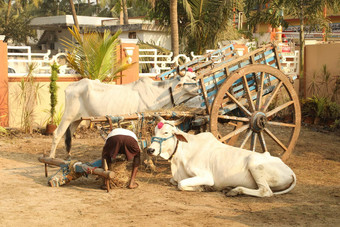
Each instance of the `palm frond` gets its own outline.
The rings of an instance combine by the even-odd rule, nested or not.
[[[62,40],[63,44],[66,48],[68,52],[67,57],[68,64],[75,70],[83,77],[91,79],[98,79],[102,81],[109,77],[111,81],[116,76],[117,72],[124,70],[130,66],[129,64],[127,65],[123,64],[123,66],[117,62],[117,58],[116,53],[120,42],[118,37],[121,33],[121,31],[116,32],[114,35],[110,35],[110,31],[106,31],[102,34],[95,32],[87,32],[82,36],[77,29],[78,28],[73,27],[73,29],[69,29],[72,36],[76,42],[72,42],[72,40],[68,39]]]

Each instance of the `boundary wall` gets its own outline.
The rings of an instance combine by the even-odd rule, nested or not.
[[[305,99],[307,97],[311,97],[314,95],[318,95],[325,96],[331,98],[333,97],[336,102],[340,105],[340,43],[331,42],[329,43],[320,44],[312,45],[307,45],[305,51],[305,70],[303,81],[304,85],[304,89],[303,93]],[[322,71],[324,65],[326,65],[327,70],[330,74],[330,76],[327,83],[325,80],[325,76]],[[317,88],[317,94],[313,93],[313,89],[311,89],[313,83],[316,83]],[[334,92],[336,86],[338,86],[338,90]]]

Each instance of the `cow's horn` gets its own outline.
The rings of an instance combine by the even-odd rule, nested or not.
[[[179,65],[176,69],[178,75],[182,76],[181,77],[185,76],[185,71],[182,70],[181,72]]]
[[[174,121],[173,124],[176,126],[180,124],[184,121],[185,117],[183,117],[179,119]]]
[[[179,73],[178,74],[182,77],[186,76],[185,75],[185,71],[179,71]]]
[[[157,119],[155,120],[161,121],[165,121],[165,119],[160,116],[156,114],[152,115]]]

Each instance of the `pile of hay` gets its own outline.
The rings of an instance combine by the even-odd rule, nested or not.
[[[115,176],[114,178],[110,180],[110,188],[124,188],[128,186],[130,178],[131,171],[129,170],[128,169],[129,162],[127,161],[123,161],[119,160],[114,163],[111,164],[109,168],[110,170],[114,172]]]

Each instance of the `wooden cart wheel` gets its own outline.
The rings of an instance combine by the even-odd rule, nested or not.
[[[259,152],[270,152],[272,155],[280,157],[284,160],[288,158],[292,151],[295,145],[299,135],[301,124],[301,114],[299,100],[291,82],[287,76],[279,70],[267,65],[253,64],[242,68],[230,75],[219,89],[211,108],[210,119],[210,131],[222,142],[235,146]]]

